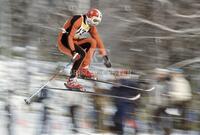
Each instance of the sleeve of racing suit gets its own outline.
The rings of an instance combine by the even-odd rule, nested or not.
[[[105,56],[106,55],[106,51],[103,43],[99,35],[96,27],[94,26],[92,26],[90,30],[90,33],[93,38],[96,39],[97,43],[97,46],[99,50],[99,52],[101,56]]]

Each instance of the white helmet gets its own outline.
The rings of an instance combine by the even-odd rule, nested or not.
[[[87,17],[87,22],[89,25],[96,26],[97,25],[101,22],[102,18],[102,13],[97,9],[92,9],[88,11],[86,15]]]

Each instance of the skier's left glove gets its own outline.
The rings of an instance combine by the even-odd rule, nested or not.
[[[104,57],[103,55],[104,64],[107,68],[111,68],[111,63],[107,55],[105,55]]]

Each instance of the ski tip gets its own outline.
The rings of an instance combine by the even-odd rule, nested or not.
[[[155,87],[152,87],[152,88],[145,90],[147,91],[151,91],[155,89]]]
[[[141,94],[140,94],[136,95],[136,96],[129,99],[130,100],[136,100],[140,98],[141,96]]]

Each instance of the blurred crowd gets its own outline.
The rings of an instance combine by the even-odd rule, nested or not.
[[[120,135],[132,134],[139,135],[145,133],[159,135],[170,135],[174,133],[183,135],[186,134],[190,135],[195,134],[199,134],[200,120],[199,108],[192,107],[195,101],[194,100],[193,91],[190,84],[182,69],[178,68],[157,68],[145,78],[141,78],[139,75],[131,74],[127,71],[121,71],[115,75],[115,79],[110,81],[114,81],[116,85],[102,86],[95,82],[91,90],[97,94],[90,94],[65,91],[61,93],[50,87],[45,87],[36,97],[31,105],[25,105],[25,103],[21,103],[23,107],[17,107],[11,102],[14,92],[10,90],[8,92],[8,97],[4,104],[3,115],[1,116],[6,122],[3,127],[9,135],[19,134],[19,128],[19,124],[22,128],[32,128],[32,133],[36,135],[45,135],[56,134],[55,130],[56,129],[60,130],[59,134],[63,134],[66,132],[61,130],[70,130],[66,134],[87,134],[83,131],[86,130],[92,134],[103,134],[110,133]],[[54,93],[68,95],[67,98],[60,97],[56,98]],[[29,126],[30,122],[23,115],[28,115],[29,119],[36,119],[30,123],[35,126]],[[144,91],[148,88],[153,86],[154,89],[150,91]],[[62,112],[57,106],[61,104]],[[38,114],[37,117],[29,113]],[[65,102],[69,102],[66,105]],[[130,86],[130,88],[125,86]]]

